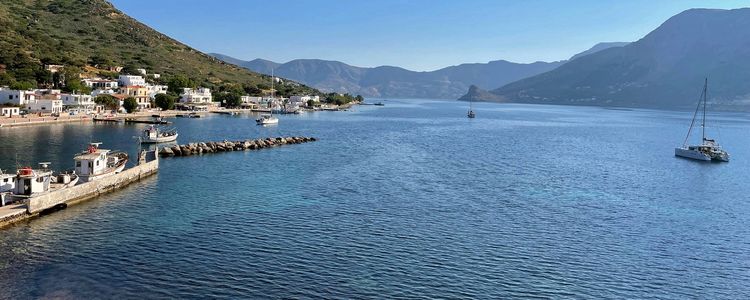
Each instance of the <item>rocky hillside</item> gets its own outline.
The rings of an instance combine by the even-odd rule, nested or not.
[[[270,78],[211,57],[156,31],[126,15],[104,0],[2,0],[0,4],[0,85],[9,85],[20,82],[38,84],[45,84],[51,76],[42,69],[44,64],[57,64],[82,70],[88,65],[109,66],[123,66],[127,69],[144,68],[150,73],[160,73],[163,79],[173,75],[184,75],[201,85],[213,87],[228,84],[241,84],[247,87],[264,87],[270,82]],[[316,92],[311,89],[291,82],[285,91]]]
[[[709,100],[715,109],[736,110],[748,110],[750,106],[750,85],[746,83],[750,75],[750,8],[729,10],[707,9],[692,9],[674,16],[643,38],[626,46],[611,48],[575,59],[554,70],[508,84],[491,92],[495,97],[490,101],[506,101],[510,102],[614,106],[688,109],[693,107],[698,99],[704,78],[709,78]]]

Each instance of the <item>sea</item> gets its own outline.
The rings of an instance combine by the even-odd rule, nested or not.
[[[732,155],[729,163],[700,162],[674,157],[674,148],[684,143],[693,112],[513,104],[475,103],[476,119],[466,119],[467,103],[454,101],[381,99],[386,106],[356,106],[348,111],[281,115],[278,126],[256,126],[254,114],[226,115],[213,114],[197,119],[171,118],[180,143],[261,138],[275,136],[313,136],[316,142],[268,149],[161,159],[159,174],[87,202],[0,230],[0,299],[142,299],[146,298],[281,299],[383,299],[632,298],[750,299],[750,115],[739,113],[709,113],[705,131]],[[18,167],[50,161],[55,169],[72,169],[72,157],[90,142],[103,142],[102,148],[125,150],[134,155],[139,148],[134,138],[147,126],[140,124],[71,123],[46,126],[0,128],[0,168],[12,172]],[[701,131],[699,126],[688,141],[697,142]]]

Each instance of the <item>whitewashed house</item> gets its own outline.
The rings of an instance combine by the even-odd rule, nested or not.
[[[0,88],[0,104],[5,103],[16,105],[24,105],[31,101],[35,100],[36,96],[35,91],[15,90],[4,88]]]
[[[93,89],[116,89],[120,86],[117,80],[112,80],[96,78],[91,78],[93,79],[83,79],[84,86],[85,85]]]
[[[308,101],[312,100],[313,102],[318,103],[320,102],[319,96],[291,96],[289,99],[289,104],[300,106],[306,106]]]
[[[168,90],[168,86],[164,85],[148,85],[147,88],[150,99],[154,99],[157,94],[166,94]]]
[[[213,99],[209,88],[200,88],[196,89],[188,88],[184,88],[180,98],[180,102],[183,103],[206,104],[211,104],[213,101]]]
[[[147,73],[146,69],[140,68],[139,69],[135,69],[142,75],[146,75]]]
[[[118,82],[119,86],[146,86],[146,82],[144,78],[142,76],[132,75],[120,75],[118,79]]]
[[[96,103],[95,105],[94,99],[91,95],[81,94],[62,94],[61,98],[63,105],[63,109],[69,112],[74,113],[84,113],[82,114],[93,112],[95,109]]]
[[[26,104],[25,109],[30,113],[35,113],[54,114],[63,112],[63,107],[62,100],[50,99],[39,99],[30,102]]]
[[[8,117],[20,115],[20,109],[17,107],[0,107],[0,116]]]

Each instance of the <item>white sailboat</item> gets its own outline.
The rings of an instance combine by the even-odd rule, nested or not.
[[[278,108],[273,106],[275,99],[275,93],[274,86],[275,78],[273,74],[273,68],[271,71],[271,100],[269,103],[269,108],[271,108],[271,114],[264,114],[260,116],[260,117],[256,119],[256,125],[270,125],[279,123],[279,119],[273,116],[272,113],[276,110],[281,110],[280,105]]]
[[[682,146],[675,149],[675,156],[698,160],[705,161],[718,161],[729,162],[729,154],[713,139],[706,138],[706,113],[707,91],[707,78],[704,84],[704,88],[699,102],[694,114],[691,124],[684,142]],[[701,125],[702,129],[702,137],[700,145],[688,145],[688,141],[692,132],[698,113],[701,108],[702,103],[703,113]]]
[[[469,99],[470,105],[469,110],[467,114],[467,117],[470,118],[475,118],[475,112],[473,110],[472,103],[473,105],[473,100],[471,99]]]

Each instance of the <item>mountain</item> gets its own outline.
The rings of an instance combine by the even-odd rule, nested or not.
[[[581,57],[601,51],[609,48],[616,47],[621,47],[626,45],[630,43],[628,42],[603,42],[595,45],[591,48],[587,50],[577,54],[571,57],[569,60],[574,60]]]
[[[384,66],[369,68],[352,66],[341,62],[313,59],[297,59],[282,64],[260,59],[245,61],[219,54],[210,54],[217,58],[264,74],[270,74],[272,68],[276,74],[306,84],[321,90],[355,94],[360,94],[366,97],[423,98],[437,98],[454,99],[460,96],[472,85],[494,88],[516,80],[548,71],[560,66],[563,62],[537,62],[528,64],[514,63],[502,60],[485,63],[475,63],[452,66],[429,72],[418,72],[391,66]]]
[[[127,69],[144,68],[150,73],[158,73],[166,80],[173,75],[184,75],[201,85],[212,87],[228,84],[241,84],[252,86],[268,84],[270,78],[214,58],[154,30],[121,12],[106,0],[70,0],[62,1],[40,0],[9,0],[0,2],[0,85],[10,85],[15,83],[44,84],[51,76],[42,69],[44,64],[57,64],[82,71],[93,69],[87,66],[123,66]],[[283,91],[318,92],[298,84],[290,83]]]
[[[495,96],[493,101],[560,104],[621,106],[632,107],[685,109],[693,107],[697,102],[705,78],[709,77],[709,102],[716,109],[738,109],[747,110],[750,106],[750,85],[746,83],[750,75],[750,8],[728,10],[710,9],[691,9],[675,15],[640,40],[621,47],[611,48],[575,59],[554,70],[508,84],[490,92]],[[462,98],[482,99],[469,94]]]

